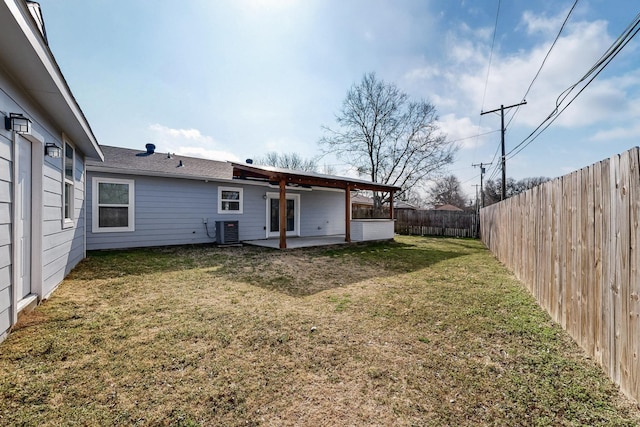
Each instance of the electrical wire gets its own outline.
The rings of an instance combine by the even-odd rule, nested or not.
[[[481,112],[484,108],[485,100],[488,87],[488,82],[492,63],[492,59],[494,50],[500,11],[501,4],[501,0],[498,0],[498,6],[497,8],[491,45],[489,59],[485,81],[485,85],[481,105]],[[482,120],[482,115],[479,116],[477,128],[480,129]],[[476,137],[477,138],[483,135],[477,134]]]
[[[543,132],[550,126],[608,65],[633,38],[640,30],[640,12],[619,37],[614,42],[593,66],[589,69],[585,75],[559,95],[556,100],[556,104],[554,109],[533,131],[511,150],[507,153],[508,159],[511,159],[532,143]],[[563,106],[562,105],[569,97],[571,94],[581,83],[584,83],[578,92]]]
[[[490,53],[489,60],[485,82],[485,86],[482,101],[481,109],[484,109],[484,104],[486,96],[492,60],[496,37],[500,10],[501,0],[498,0],[498,8],[497,8],[493,34]]]
[[[572,13],[579,1],[580,0],[575,0],[567,15],[564,20],[554,40],[546,54],[540,66],[528,87],[525,93],[522,98],[522,100],[525,100],[531,89],[541,72],[551,52],[555,46],[561,35]],[[512,121],[516,116],[521,106],[517,106],[513,114],[507,123],[504,129],[508,128]]]

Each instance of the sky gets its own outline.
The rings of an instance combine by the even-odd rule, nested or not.
[[[575,0],[258,0],[40,0],[50,47],[100,144],[144,150],[145,143],[154,143],[158,151],[223,160],[244,161],[274,151],[312,157],[321,154],[320,138],[324,135],[323,126],[335,127],[335,118],[350,87],[359,82],[365,73],[375,72],[378,78],[396,85],[414,100],[425,100],[437,107],[439,128],[458,149],[454,162],[445,172],[458,176],[464,192],[473,198],[481,175],[476,163],[490,163],[485,179],[500,178],[500,114],[480,112],[521,103]],[[541,176],[557,177],[627,150],[640,142],[640,36],[634,38],[545,131],[519,152],[507,155],[507,177],[518,179]],[[579,0],[526,97],[527,105],[505,110],[507,154],[515,148],[554,110],[557,98],[587,72],[640,12],[638,2],[627,0]],[[340,175],[354,175],[353,168],[329,153],[319,160]]]

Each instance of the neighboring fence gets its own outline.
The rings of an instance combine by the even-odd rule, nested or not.
[[[396,220],[395,225],[395,232],[399,234],[414,235],[448,236],[451,237],[478,237],[478,226],[479,222],[477,213],[471,212],[466,212],[435,210],[407,210],[403,209],[394,211]]]
[[[640,402],[640,196],[639,149],[635,148],[626,152],[541,185],[533,189],[482,210],[480,216],[482,239],[489,249],[524,283],[540,304],[603,368],[624,393]]]
[[[352,206],[352,219],[389,219],[389,207],[383,207],[375,210],[372,206]]]

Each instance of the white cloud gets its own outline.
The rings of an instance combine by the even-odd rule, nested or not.
[[[480,48],[470,41],[451,38],[451,42],[456,44],[449,51],[450,68],[460,70],[447,76],[448,83],[458,95],[462,105],[480,107],[484,98],[484,110],[496,109],[501,105],[511,105],[519,102],[529,86],[549,49],[553,36],[528,51],[504,56],[498,49],[494,53],[485,96],[486,67],[488,63],[488,50]],[[527,97],[528,104],[520,110],[515,123],[534,128],[554,110],[557,98],[562,92],[580,79],[609,46],[612,40],[607,36],[606,21],[573,23],[558,41]],[[609,120],[616,112],[602,106],[623,103],[625,96],[615,85],[607,84],[606,80],[595,80],[563,114],[555,125],[573,127]],[[526,18],[534,28],[557,27],[556,18],[536,17],[530,14]]]
[[[530,34],[538,33],[549,34],[557,34],[569,10],[567,10],[554,17],[539,16],[530,11],[524,11],[522,18],[522,22],[526,27],[527,32]]]
[[[175,129],[159,124],[152,124],[148,128],[152,136],[152,140],[156,145],[158,152],[170,152],[182,155],[206,158],[220,160],[239,161],[240,159],[233,153],[219,148],[217,142],[210,136],[204,135],[197,129]]]
[[[640,125],[629,127],[619,127],[608,130],[596,132],[592,137],[591,140],[596,141],[609,142],[615,140],[622,140],[627,139],[636,140],[636,141],[640,139]]]
[[[237,156],[232,153],[226,151],[220,150],[213,150],[200,147],[188,146],[180,146],[176,148],[175,153],[181,155],[211,159],[218,160],[222,160],[233,161],[237,162],[241,160]]]
[[[462,149],[470,149],[482,146],[486,140],[486,136],[481,136],[481,134],[485,134],[491,130],[485,127],[480,127],[472,122],[469,117],[458,118],[453,114],[448,114],[438,119],[438,124],[441,130],[446,134],[449,141],[453,141]]]
[[[432,66],[421,67],[412,69],[405,73],[404,78],[412,82],[418,80],[432,79],[432,78],[440,76],[441,72],[439,68]]]

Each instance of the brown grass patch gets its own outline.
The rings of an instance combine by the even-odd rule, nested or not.
[[[250,248],[183,247],[124,251],[94,252],[68,277],[50,300],[26,317],[0,348],[0,422],[4,425],[270,425],[637,425],[640,417],[633,404],[624,398],[572,341],[543,313],[515,280],[476,241],[401,237],[396,243],[284,251]]]

